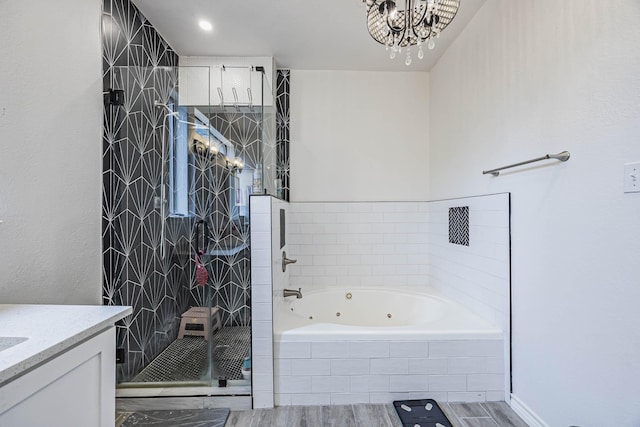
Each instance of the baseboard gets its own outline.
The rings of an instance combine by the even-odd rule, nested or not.
[[[535,413],[521,400],[513,394],[511,394],[510,404],[512,409],[518,415],[531,427],[549,427],[549,425],[545,422]]]

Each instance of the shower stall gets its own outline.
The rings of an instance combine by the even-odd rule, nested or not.
[[[131,305],[134,312],[117,327],[117,379],[121,396],[134,389],[137,397],[156,387],[171,388],[179,396],[181,387],[189,387],[189,394],[251,394],[251,304],[249,195],[254,194],[276,194],[276,113],[271,78],[259,67],[234,67],[124,66],[110,68],[104,77],[105,101],[103,179],[104,303],[110,305]]]

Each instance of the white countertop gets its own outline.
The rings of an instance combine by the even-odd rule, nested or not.
[[[64,305],[0,304],[0,338],[15,337],[24,337],[29,339],[0,352],[0,386],[6,382],[64,351],[70,347],[104,330],[132,312],[131,307],[110,306]]]

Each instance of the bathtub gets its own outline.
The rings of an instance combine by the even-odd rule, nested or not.
[[[412,288],[399,288],[389,289],[357,287],[353,288],[331,288],[308,291],[302,290],[303,299],[287,298],[279,307],[275,315],[274,330],[276,341],[324,341],[365,339],[369,340],[456,339],[502,339],[502,330],[458,304],[440,295],[433,288],[426,288],[420,292]]]
[[[508,356],[502,330],[432,289],[395,288],[391,289],[353,287],[308,290],[302,289],[303,299],[287,298],[274,308],[274,396],[276,405],[322,405],[368,403],[390,403],[395,400],[431,398],[442,401],[504,401],[508,387],[508,365],[504,363]]]

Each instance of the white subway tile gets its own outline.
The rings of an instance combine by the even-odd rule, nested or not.
[[[311,393],[311,376],[299,376],[295,375],[293,376],[284,376],[276,379],[276,384],[275,391],[278,393]]]
[[[504,372],[504,363],[502,358],[481,357],[461,358],[452,357],[448,359],[448,373],[453,374],[500,374]]]
[[[331,393],[331,405],[344,405],[365,403],[369,403],[369,393]]]
[[[290,234],[287,239],[289,244],[296,245],[309,245],[313,244],[313,235],[309,234]]]
[[[486,397],[486,401],[492,402],[493,401],[505,401],[506,399],[505,392],[503,391],[488,391],[485,393]]]
[[[271,285],[271,266],[265,267],[260,267],[252,265],[251,268],[251,286],[262,285]]]
[[[318,359],[292,359],[292,376],[317,375],[330,375],[331,371],[331,365],[330,360]]]
[[[273,393],[267,392],[258,392],[253,394],[253,409],[259,409],[263,408],[265,409],[269,409],[274,407],[274,397]]]
[[[334,234],[314,234],[313,237],[313,244],[323,245],[324,244],[337,244],[336,235]]]
[[[276,358],[283,358],[296,359],[303,358],[311,358],[311,343],[305,342],[281,342],[276,344]]]
[[[349,392],[349,386],[350,382],[348,376],[314,376],[312,379],[312,393],[338,393]]]
[[[260,284],[252,283],[251,290],[251,297],[253,303],[272,303],[272,290],[271,283],[267,284]]]
[[[429,391],[439,391],[437,392],[446,391],[466,391],[466,376],[462,375],[429,375],[428,381],[429,385]]]
[[[268,356],[273,357],[273,343],[271,339],[265,338],[254,338],[252,341],[252,354],[256,356]]]
[[[372,266],[362,265],[357,265],[359,266],[350,265],[352,266],[348,266],[348,275],[351,276],[371,276]]]
[[[343,213],[348,212],[348,205],[345,203],[328,203],[326,204],[325,205],[325,211],[328,212],[339,213]]]
[[[257,339],[261,338],[268,339],[272,337],[272,321],[261,321],[254,319],[252,322],[252,333],[253,339]]]
[[[272,260],[271,259],[271,249],[265,250],[260,250],[254,247],[251,251],[251,262],[252,266],[259,267],[271,267]]]
[[[312,260],[312,264],[318,266],[325,266],[336,265],[336,256],[334,255],[321,255],[323,256],[317,255],[319,256],[313,256]]]
[[[274,397],[275,406],[291,406],[291,399],[292,395],[290,394],[276,393],[275,392]],[[255,404],[255,396],[254,399],[254,408],[256,407]]]
[[[348,245],[348,253],[351,254],[355,254],[364,255],[371,254],[371,245],[359,244],[350,244],[352,245]],[[371,266],[361,266],[363,267],[367,267],[370,269]]]
[[[429,357],[437,358],[440,357],[500,357],[503,350],[503,344],[502,340],[470,340],[466,341],[433,341],[429,343]]]
[[[339,257],[337,257],[337,264],[340,265],[350,266],[355,265],[353,266],[358,265],[361,263],[361,259],[362,255],[343,255]]]
[[[446,358],[435,359],[419,358],[414,359],[409,359],[409,374],[447,374],[447,363],[448,363]]]
[[[251,233],[260,232],[266,232],[271,233],[271,213],[252,213],[251,220]]]
[[[337,284],[337,278],[334,276],[312,276],[312,282],[313,286],[325,287],[328,286],[336,286]]]
[[[360,376],[350,376],[350,392],[388,392],[390,388],[389,376],[385,375],[364,375]]]
[[[350,356],[349,341],[340,341],[338,342],[315,342],[311,343],[312,358],[329,358],[334,359],[349,358]]]
[[[482,402],[486,401],[486,397],[484,392],[448,392],[447,401],[450,402]],[[502,397],[504,400],[504,395]]]
[[[270,321],[272,318],[272,303],[264,303],[252,302],[252,317],[255,322],[255,320]]]
[[[500,374],[471,374],[467,376],[467,391],[500,391],[504,390],[504,376]]]
[[[362,213],[371,212],[374,205],[374,203],[360,202],[356,202],[352,203],[348,203],[348,212]]]
[[[384,218],[382,213],[361,213],[359,216],[359,221],[362,223],[370,223],[368,224],[377,223],[382,223]],[[374,231],[375,229],[375,224],[374,226]]]
[[[368,375],[370,372],[370,359],[332,359],[331,362],[331,375]]]
[[[428,391],[428,377],[425,375],[390,375],[390,392],[401,392],[424,391]]]
[[[354,341],[350,343],[350,350],[351,358],[355,359],[360,358],[388,358],[390,354],[389,342],[379,341],[364,342],[360,341]]]
[[[259,374],[253,373],[252,378],[252,391],[264,391],[273,392],[274,388],[273,379],[273,374]]]
[[[406,342],[400,341],[396,341],[391,343],[390,348],[390,355],[392,358],[396,357],[417,358],[423,358],[428,357],[428,342],[426,341]]]
[[[385,375],[400,374],[408,374],[408,359],[402,359],[394,358],[392,359],[372,359],[370,362],[370,373],[373,375],[381,374]]]
[[[367,223],[352,223],[348,225],[348,233],[353,234],[358,234],[371,233],[372,231],[372,225]]]
[[[288,376],[292,375],[292,363],[294,359],[274,359],[274,373],[276,377],[283,376]]]
[[[296,406],[307,406],[314,405],[312,406],[331,405],[330,393],[303,393],[301,394],[297,394],[291,395],[290,400],[290,404]]]

